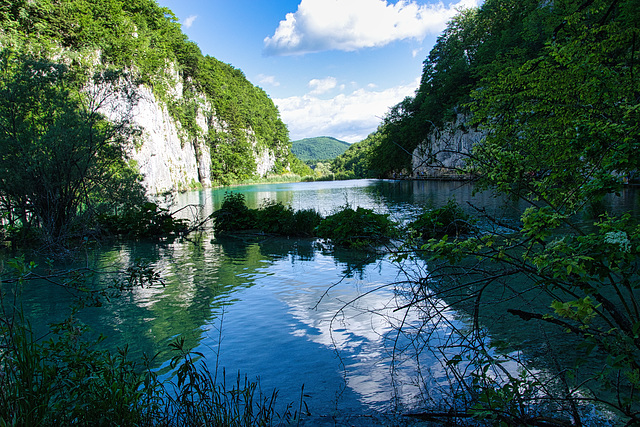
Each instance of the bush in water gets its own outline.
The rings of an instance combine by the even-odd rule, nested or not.
[[[333,243],[337,245],[355,248],[361,248],[366,246],[383,244],[387,243],[393,238],[398,236],[397,224],[389,219],[388,215],[378,214],[369,209],[359,207],[355,210],[349,207],[344,207],[343,209],[334,214],[329,216],[322,221],[316,230],[319,237],[330,239]]]
[[[419,233],[421,238],[427,240],[433,238],[440,238],[446,235],[452,235],[457,236],[470,233],[473,229],[472,222],[469,217],[455,200],[450,199],[447,204],[439,208],[430,210],[426,209],[414,221],[409,224],[410,228],[415,230]]]

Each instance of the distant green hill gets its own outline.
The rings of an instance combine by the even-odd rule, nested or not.
[[[324,137],[305,138],[301,140],[293,141],[291,152],[304,162],[313,162],[333,159],[344,153],[350,146],[350,144],[332,137]]]

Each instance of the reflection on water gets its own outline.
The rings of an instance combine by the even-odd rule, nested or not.
[[[383,256],[363,252],[340,250],[333,251],[313,240],[273,239],[251,242],[231,238],[219,239],[209,232],[197,239],[160,243],[141,242],[121,243],[95,250],[86,262],[100,269],[123,269],[140,259],[151,263],[164,280],[166,285],[133,290],[101,308],[86,310],[81,317],[95,330],[109,336],[106,344],[114,348],[128,343],[133,354],[158,354],[158,366],[166,366],[170,355],[168,344],[180,336],[197,351],[204,353],[211,368],[224,367],[228,373],[242,372],[251,378],[259,376],[263,390],[278,389],[281,403],[297,402],[304,383],[305,401],[313,414],[349,413],[361,414],[372,410],[387,411],[415,405],[424,391],[424,373],[429,371],[431,380],[445,382],[446,378],[439,363],[437,349],[450,338],[452,328],[463,329],[467,321],[464,312],[456,312],[437,299],[430,301],[446,321],[428,325],[428,316],[397,308],[405,303],[405,284],[416,272],[425,277],[428,266],[419,260],[406,270]],[[242,192],[251,208],[259,206],[268,200],[285,203],[296,209],[315,209],[326,215],[347,204],[391,214],[401,222],[425,206],[441,207],[451,198],[456,198],[470,213],[474,210],[467,202],[486,208],[491,214],[515,222],[520,208],[485,194],[472,195],[472,186],[458,183],[373,181],[357,181],[238,186],[232,190]],[[70,299],[56,288],[31,285],[22,292],[36,328],[43,332],[47,323],[65,316]],[[192,204],[202,219],[221,205],[226,189],[216,189],[181,194],[177,200],[181,206]],[[507,324],[496,326],[496,333],[515,339],[518,332]],[[427,340],[416,340],[415,335],[428,330]],[[397,334],[399,326],[412,334]],[[625,200],[634,200],[635,194],[629,193]],[[183,210],[184,215],[193,215],[193,211]]]

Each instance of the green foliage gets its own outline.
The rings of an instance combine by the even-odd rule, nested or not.
[[[214,130],[210,130],[209,135],[209,144],[211,148],[211,177],[214,182],[223,185],[227,185],[235,181],[240,181],[251,177],[255,171],[256,165],[252,147],[245,134],[242,129],[238,129],[234,132],[218,132]]]
[[[468,105],[478,126],[486,131],[486,139],[476,145],[467,165],[478,178],[478,187],[528,202],[519,226],[500,223],[499,219],[486,217],[495,224],[494,229],[462,241],[434,240],[423,246],[435,256],[431,263],[443,290],[461,285],[475,287],[476,310],[486,309],[482,303],[482,291],[489,287],[505,294],[505,299],[536,298],[542,294],[551,300],[547,310],[508,308],[508,312],[528,322],[543,322],[572,335],[576,342],[574,365],[553,361],[560,367],[555,381],[538,384],[530,379],[521,384],[509,377],[501,384],[478,383],[481,389],[474,410],[479,415],[518,424],[528,415],[504,403],[526,398],[521,386],[532,387],[548,402],[548,411],[571,416],[576,424],[582,423],[580,405],[590,400],[611,409],[627,425],[640,424],[640,403],[636,391],[640,385],[640,311],[638,302],[640,230],[637,219],[626,213],[615,216],[605,212],[586,224],[575,219],[584,209],[621,190],[623,181],[637,172],[640,135],[640,81],[637,77],[637,59],[640,55],[638,1],[595,1],[578,6],[573,2],[553,2],[553,6],[531,8],[504,1],[485,2],[478,15],[491,11],[499,11],[495,24],[500,28],[506,23],[523,22],[488,39],[486,46],[515,46],[490,62],[481,63],[483,73]],[[508,281],[517,279],[530,285],[536,296],[513,292]],[[596,372],[584,369],[580,362],[591,357],[602,359],[601,369]],[[565,390],[576,390],[588,388],[591,397],[579,397]],[[512,9],[497,8],[501,4],[512,4]],[[488,361],[499,370],[500,363]]]
[[[261,230],[267,233],[286,235],[290,235],[293,229],[293,225],[294,210],[290,206],[286,206],[281,203],[275,203],[271,202],[264,205],[256,212],[256,222]]]
[[[212,214],[215,233],[225,233],[243,231],[256,231],[262,233],[290,236],[307,237],[312,237],[322,218],[318,212],[311,210],[294,211],[291,207],[278,203],[267,203],[259,209],[250,209],[246,206],[244,195],[240,193],[226,192],[221,208]]]
[[[244,195],[240,193],[227,192],[220,209],[216,211],[211,215],[216,233],[220,234],[247,231],[288,236],[308,237],[317,236],[328,239],[337,245],[357,248],[388,243],[391,238],[398,237],[397,224],[389,220],[388,215],[378,214],[369,209],[359,208],[355,210],[348,207],[324,219],[319,213],[313,210],[294,211],[291,207],[278,203],[268,203],[259,209],[250,209],[246,206]]]
[[[317,235],[322,238],[329,239],[336,245],[354,248],[359,248],[382,245],[387,243],[393,238],[398,236],[397,224],[390,220],[388,215],[380,214],[373,212],[372,210],[359,207],[355,210],[347,206],[324,219],[317,228]]]
[[[562,12],[567,6],[558,2],[542,5],[536,0],[517,1],[511,0],[488,0],[480,8],[464,10],[451,20],[424,61],[420,85],[414,97],[408,97],[390,109],[380,129],[379,142],[370,153],[370,163],[374,165],[377,176],[389,176],[392,172],[411,171],[411,154],[416,147],[425,141],[427,136],[460,114],[467,114],[471,91],[485,86],[480,83],[482,77],[498,73],[505,61],[520,63],[537,56],[538,51],[550,36],[554,28],[562,22]]]
[[[0,305],[3,311],[0,320],[0,344],[4,350],[0,354],[0,421],[16,425],[107,424],[130,425],[146,421],[147,405],[153,400],[157,389],[142,387],[149,378],[150,372],[128,360],[126,348],[120,350],[114,355],[98,348],[104,336],[90,341],[85,339],[87,328],[78,321],[76,316],[79,309],[88,306],[99,307],[103,300],[118,295],[122,290],[137,286],[152,286],[156,281],[156,276],[141,267],[131,269],[131,275],[125,280],[114,279],[112,284],[100,289],[88,290],[85,285],[90,271],[61,272],[49,270],[49,285],[57,285],[78,296],[69,317],[60,323],[51,325],[51,330],[46,340],[35,338],[20,305],[11,305],[7,300],[4,289],[0,294]],[[33,279],[43,277],[35,263],[19,258],[10,260],[3,274],[3,282],[15,284],[17,294],[14,301],[19,301],[20,289]]]
[[[330,137],[316,137],[314,138],[305,138],[301,140],[293,141],[291,151],[295,155],[301,160],[305,162],[310,161],[313,163],[321,161],[328,161],[333,159],[342,154],[350,147],[349,143]]]
[[[224,136],[215,132],[208,137],[211,147],[212,162],[222,164],[239,175],[246,177],[253,175],[255,171],[255,158],[254,149],[259,148],[270,148],[278,160],[286,164],[291,147],[286,126],[282,122],[278,111],[273,102],[263,90],[252,85],[241,71],[206,55],[202,60],[198,69],[195,87],[205,93],[213,105],[217,118],[225,123]],[[247,133],[250,129],[254,133],[258,148],[254,148]],[[236,153],[238,157],[232,162],[228,163],[229,152]],[[220,173],[226,173],[223,168]]]
[[[255,229],[256,225],[256,215],[255,211],[248,208],[245,203],[245,195],[240,193],[226,192],[221,208],[212,214],[214,230],[216,234],[228,232],[232,232]]]
[[[305,209],[303,210],[295,211],[293,217],[294,231],[294,235],[306,237],[311,237],[316,235],[316,231],[318,227],[323,219],[320,213],[312,209]]]
[[[280,416],[275,412],[276,390],[270,395],[263,395],[257,382],[249,380],[238,373],[235,384],[229,389],[227,385],[226,374],[223,370],[221,381],[217,378],[217,372],[213,372],[197,360],[203,360],[204,354],[185,348],[184,339],[179,339],[169,345],[177,352],[169,364],[176,372],[176,377],[172,384],[177,397],[169,400],[166,410],[173,425],[193,425],[238,427],[247,426],[270,426],[278,417],[285,422],[296,420],[297,414],[292,414],[288,407]]]
[[[376,164],[372,158],[374,149],[380,142],[382,135],[381,128],[377,131],[367,136],[365,140],[352,144],[344,153],[334,159],[331,163],[331,169],[335,174],[351,178],[370,178],[383,174],[382,169]]]
[[[611,19],[605,24],[597,25],[586,14],[576,14],[558,35],[558,40],[539,52],[539,56],[523,64],[504,64],[500,73],[485,77],[482,91],[475,92],[474,113],[477,121],[483,123],[490,131],[486,141],[476,147],[472,164],[478,173],[487,173],[487,181],[526,199],[544,201],[568,213],[619,189],[623,177],[638,169],[637,157],[624,155],[638,149],[636,136],[639,132],[638,81],[634,76],[633,64],[637,49],[634,42],[638,29],[626,24],[626,18]],[[603,4],[593,5],[592,13],[606,17]],[[558,187],[569,191],[555,191]],[[578,30],[580,35],[569,35]]]
[[[142,187],[125,160],[125,144],[136,134],[125,112],[117,121],[107,121],[98,111],[99,107],[118,95],[132,107],[136,99],[126,88],[127,75],[107,68],[91,76],[83,75],[83,69],[72,70],[62,63],[25,55],[10,49],[3,49],[0,53],[2,68],[0,82],[0,193],[9,224],[38,230],[44,242],[58,244],[91,223],[91,215],[103,204],[115,207],[124,202],[141,199]],[[88,82],[96,86],[89,90],[81,89]]]
[[[175,218],[167,209],[159,208],[157,204],[151,202],[147,202],[138,207],[132,207],[116,214],[101,214],[98,219],[99,225],[110,233],[131,237],[142,238],[176,236],[189,230],[189,224],[187,220]]]
[[[471,220],[458,203],[454,199],[450,199],[447,204],[439,208],[433,209],[426,209],[413,221],[408,226],[412,229],[418,232],[421,238],[426,240],[434,238],[441,238],[445,236],[458,236],[470,233],[473,229]]]
[[[313,210],[308,210],[294,211],[290,206],[286,206],[281,203],[268,203],[256,212],[256,223],[258,228],[263,232],[273,234],[289,236],[312,237],[315,233],[315,229],[320,223],[322,219],[319,213]]]
[[[212,160],[217,169],[215,179],[221,183],[228,179],[219,177],[231,172],[232,178],[253,176],[255,169],[255,151],[251,145],[255,141],[259,148],[269,148],[278,160],[286,164],[290,149],[288,132],[273,102],[263,90],[252,85],[241,71],[204,54],[182,31],[178,20],[170,10],[161,7],[153,0],[95,0],[40,0],[13,2],[0,5],[0,21],[3,31],[0,35],[0,45],[16,47],[28,53],[48,51],[48,57],[55,57],[62,47],[74,55],[67,63],[81,74],[96,64],[120,70],[130,70],[133,76],[131,84],[144,84],[151,87],[158,98],[165,102],[172,117],[180,123],[181,137],[184,143],[191,143],[197,137],[206,137],[196,123],[198,111],[206,115],[215,113],[228,136],[210,138]],[[183,81],[182,93],[176,94],[176,70]],[[246,161],[230,158],[241,152]],[[256,137],[254,141],[247,141],[247,131]]]
[[[291,172],[292,173],[301,177],[309,176],[313,176],[314,172],[308,165],[304,163],[298,158],[293,154],[288,155],[288,162],[290,166]]]

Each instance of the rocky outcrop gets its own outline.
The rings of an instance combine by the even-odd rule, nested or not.
[[[131,159],[135,162],[140,172],[143,176],[143,184],[149,194],[155,194],[171,191],[183,190],[195,186],[199,183],[204,186],[212,185],[209,176],[210,164],[208,148],[204,141],[197,140],[185,142],[180,138],[178,125],[170,116],[166,107],[158,101],[149,88],[142,86],[137,89],[139,99],[132,112],[132,122],[141,132],[135,145],[130,152]]]
[[[185,131],[179,122],[174,119],[169,112],[167,105],[158,98],[149,87],[141,85],[133,88],[134,98],[122,94],[114,97],[100,109],[112,121],[120,121],[123,115],[127,114],[131,123],[139,132],[129,152],[129,157],[143,177],[143,184],[148,194],[153,195],[199,188],[212,186],[210,145],[206,142],[209,129],[214,128],[219,132],[225,132],[226,125],[218,119],[204,96],[200,97],[196,118],[198,131],[196,136]],[[271,150],[259,146],[252,130],[247,128],[247,137],[253,142],[256,165],[256,175],[264,176],[274,168],[277,156]],[[178,100],[182,97],[182,82],[178,73],[173,73],[172,92],[168,96]]]
[[[476,129],[467,126],[467,116],[459,114],[455,120],[432,132],[428,136],[412,153],[412,177],[419,179],[456,179],[465,178],[461,171],[465,165],[465,160],[471,152],[473,145],[478,142],[484,137],[484,133]]]

